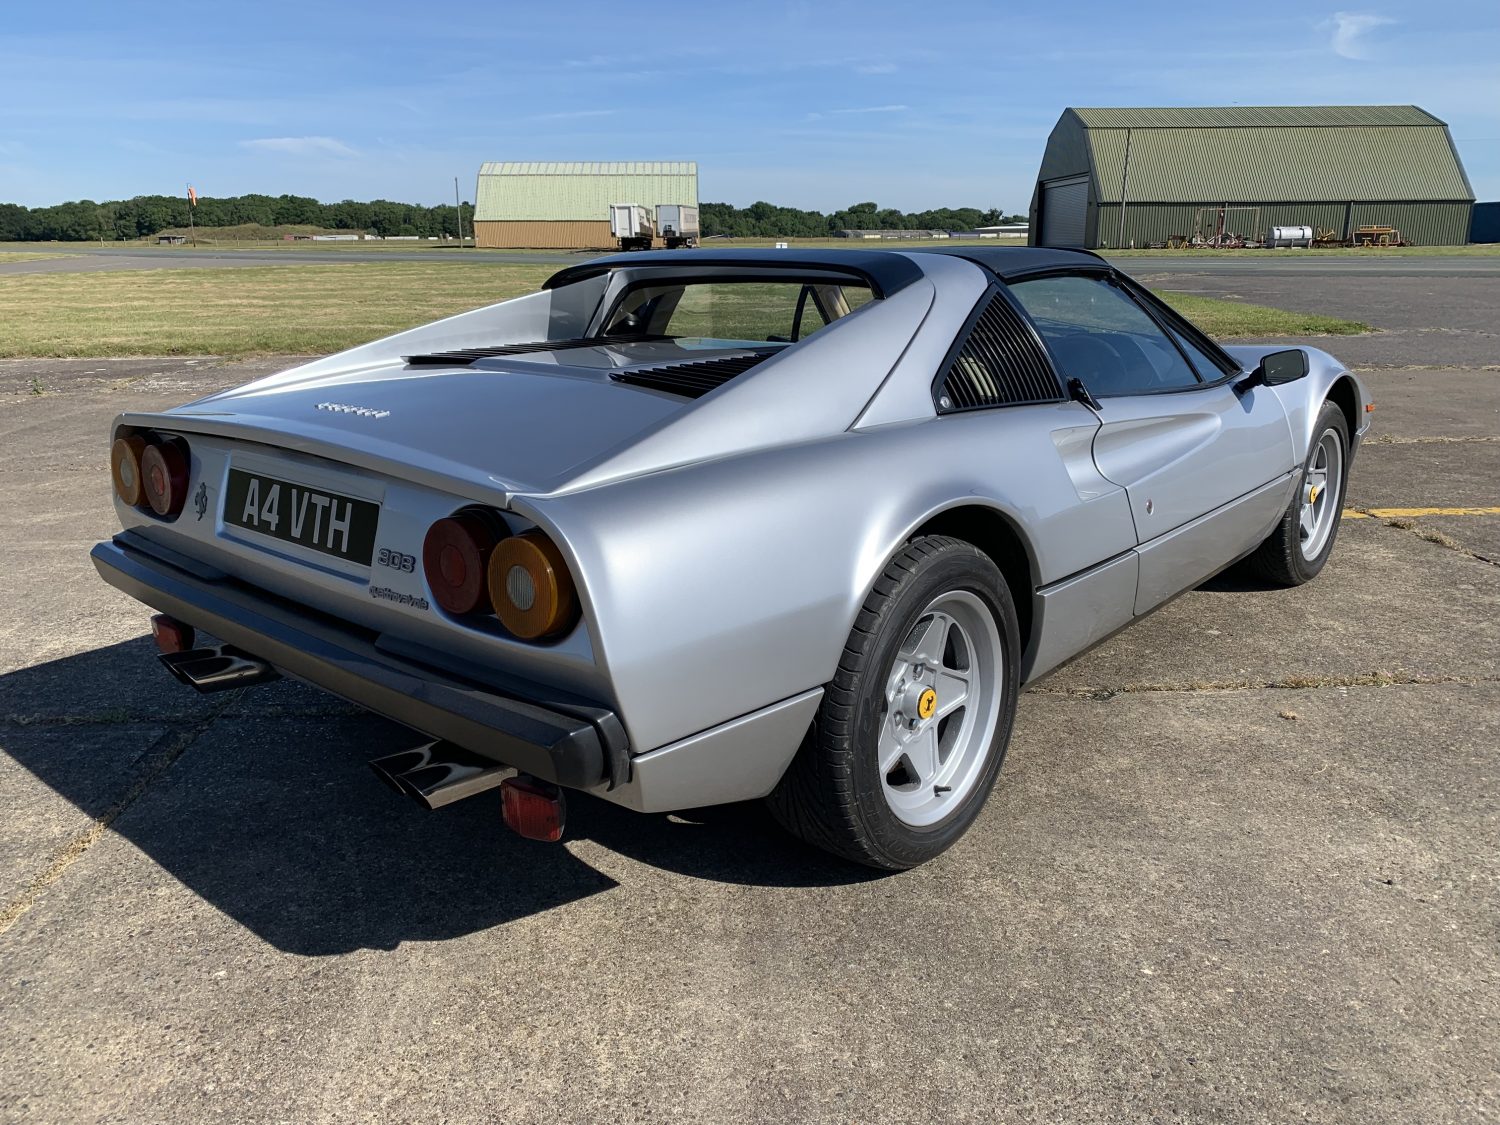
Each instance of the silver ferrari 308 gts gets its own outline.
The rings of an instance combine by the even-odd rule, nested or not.
[[[283,674],[318,686],[411,728],[414,748],[372,763],[393,787],[433,807],[498,786],[505,823],[531,838],[558,839],[569,788],[651,814],[764,797],[780,823],[808,841],[866,865],[905,869],[943,852],[973,823],[1002,766],[1020,688],[1237,561],[1275,585],[1308,582],[1326,564],[1336,539],[1348,470],[1373,408],[1360,381],[1318,349],[1223,348],[1102,259],[1082,251],[952,247],[937,251],[717,251],[640,253],[589,260],[561,270],[539,292],[423,326],[158,414],[124,413],[112,431],[112,476],[122,531],[92,552],[103,579],[150,606],[162,662],[198,690],[244,687]]]

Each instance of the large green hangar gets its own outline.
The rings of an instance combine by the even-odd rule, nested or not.
[[[1031,240],[1034,245],[1099,248],[1163,245],[1175,238],[1230,230],[1247,238],[1264,239],[1272,227],[1308,227],[1342,241],[1363,227],[1395,227],[1405,241],[1426,245],[1458,245],[1467,242],[1474,196],[1445,123],[1417,106],[1068,108],[1049,136],[1031,206]]]

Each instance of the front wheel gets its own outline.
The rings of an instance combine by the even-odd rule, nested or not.
[[[1011,594],[995,563],[971,544],[947,537],[929,536],[911,541],[888,565],[865,602],[803,747],[767,803],[779,823],[806,841],[866,865],[891,870],[911,868],[943,852],[961,837],[978,815],[1000,769],[1012,726],[1018,691],[1018,628]]]
[[[1261,578],[1282,586],[1296,586],[1311,580],[1319,573],[1332,553],[1341,517],[1347,483],[1350,447],[1347,420],[1338,405],[1326,401],[1320,410],[1314,430],[1314,437],[1300,477],[1298,489],[1277,528],[1246,561]]]

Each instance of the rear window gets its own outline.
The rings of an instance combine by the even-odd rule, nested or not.
[[[640,286],[626,292],[612,312],[603,333],[607,336],[664,336],[742,343],[797,342],[872,300],[870,289],[855,283],[736,281],[704,281]]]

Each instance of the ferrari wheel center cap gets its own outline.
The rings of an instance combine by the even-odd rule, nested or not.
[[[917,713],[920,719],[925,720],[930,719],[935,714],[937,699],[935,691],[931,688],[927,688],[920,694],[917,704]]]
[[[1315,485],[1309,489],[1308,504],[1315,504],[1322,490],[1320,487]]]

